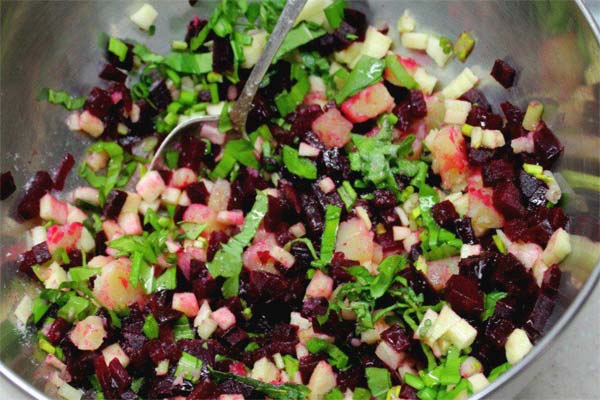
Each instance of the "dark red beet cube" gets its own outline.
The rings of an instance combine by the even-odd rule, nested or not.
[[[533,134],[535,154],[538,162],[546,168],[550,168],[559,157],[564,148],[560,141],[546,125],[542,120],[539,124]]]
[[[322,353],[315,354],[310,354],[299,359],[299,368],[302,378],[303,382],[308,382],[311,376],[313,371],[318,363],[322,360],[326,359],[326,355]]]
[[[496,156],[496,151],[491,149],[482,148],[476,149],[469,146],[467,149],[467,157],[470,165],[474,166],[479,167],[486,165]]]
[[[322,297],[307,297],[304,301],[302,306],[301,315],[306,318],[311,318],[316,317],[320,315],[325,315],[328,309],[329,303],[326,298]]]
[[[481,91],[476,88],[472,88],[463,94],[459,99],[470,102],[474,106],[478,106],[483,108],[491,112],[491,107],[485,95]]]
[[[38,264],[42,264],[48,261],[52,258],[52,256],[49,251],[46,240],[32,247],[31,251],[33,252],[35,258],[35,262]]]
[[[195,171],[200,170],[201,162],[205,154],[206,146],[205,142],[198,139],[191,135],[183,135],[180,141],[178,148],[180,151],[178,162],[178,167],[187,167]]]
[[[0,175],[0,200],[4,200],[10,196],[10,195],[16,191],[16,186],[11,172],[7,171]]]
[[[65,320],[57,316],[48,329],[46,336],[48,338],[49,342],[55,345],[59,343],[65,336],[68,332],[71,326],[71,324]]]
[[[229,241],[229,236],[225,232],[221,231],[212,231],[209,237],[207,252],[207,261],[212,261],[216,253],[221,247],[221,243]]]
[[[411,336],[406,329],[397,324],[395,324],[381,333],[381,339],[387,342],[391,346],[398,352],[403,352],[410,348],[411,344]]]
[[[35,255],[33,251],[29,250],[20,254],[17,258],[17,264],[20,271],[29,275],[34,276],[33,269],[32,271],[32,266],[37,264]]]
[[[71,154],[67,153],[63,158],[60,163],[58,167],[54,170],[53,175],[54,189],[59,190],[63,190],[65,181],[69,173],[73,167],[75,162],[74,158]]]
[[[515,69],[506,62],[500,59],[497,59],[494,64],[491,73],[492,77],[501,84],[504,88],[508,88],[512,87],[515,79],[516,73]]]
[[[222,340],[231,348],[235,348],[240,349],[244,347],[247,342],[249,337],[247,333],[242,329],[236,326],[228,330],[223,336]]]
[[[459,268],[460,274],[466,277],[473,278],[477,281],[481,282],[485,282],[485,281],[492,270],[496,261],[496,254],[491,252],[483,252],[480,254],[461,259],[459,263]]]
[[[25,193],[19,203],[17,210],[20,216],[25,219],[31,219],[39,216],[39,201],[53,186],[53,181],[47,171],[38,171],[27,183],[25,186]]]
[[[454,226],[454,221],[460,218],[453,204],[449,200],[445,200],[441,202],[434,205],[431,209],[432,215],[436,222],[442,227],[449,229]]]
[[[292,134],[299,137],[307,132],[311,130],[312,122],[324,113],[319,105],[311,105],[299,109],[293,114],[293,118],[290,130]]]
[[[417,395],[417,389],[414,388],[406,384],[402,385],[401,384],[401,389],[399,394],[399,398],[401,399],[410,400],[418,400],[419,398]]]
[[[378,189],[374,191],[374,197],[372,201],[373,206],[378,209],[387,209],[395,207],[397,203],[396,197],[392,191],[383,189]]]
[[[475,234],[471,222],[471,220],[468,216],[463,218],[459,218],[454,221],[454,227],[457,237],[461,239],[463,243],[470,244],[476,244],[476,239]]]
[[[523,129],[522,123],[524,116],[524,112],[514,105],[507,101],[502,103],[501,107],[507,121],[506,123],[505,130],[509,133],[511,138],[517,138],[523,136],[527,134],[527,130]]]
[[[100,78],[104,80],[117,82],[124,83],[127,77],[125,73],[118,69],[114,66],[110,64],[106,64],[103,69],[99,75]]]
[[[503,119],[498,115],[492,113],[485,108],[480,106],[475,106],[471,108],[466,121],[468,125],[479,126],[485,129],[502,129],[503,125]]]
[[[217,388],[217,385],[208,379],[204,379],[195,385],[191,393],[187,396],[187,400],[202,400],[215,397],[216,392]]]
[[[528,272],[520,261],[510,253],[506,254],[499,254],[496,258],[496,264],[490,277],[490,281],[495,288],[515,295],[524,301],[529,301],[537,295],[538,287],[532,275]]]
[[[558,265],[552,265],[549,269],[544,272],[542,283],[542,292],[547,296],[554,299],[558,292],[560,286],[561,276],[561,271]]]
[[[516,327],[510,320],[505,319],[496,317],[492,317],[485,322],[484,335],[490,343],[492,343],[498,347],[503,348],[505,344],[508,337]]]
[[[476,280],[462,275],[453,275],[446,284],[445,293],[445,300],[449,302],[454,310],[460,314],[476,317],[483,311],[483,293],[479,288]]]
[[[542,181],[527,173],[523,170],[520,170],[518,177],[518,182],[519,188],[525,199],[530,203],[536,206],[543,206],[547,202],[545,195],[548,189],[546,185]]]
[[[222,38],[217,35],[213,41],[213,47],[212,51],[213,57],[213,61],[212,65],[214,71],[223,74],[233,70],[233,65],[234,57],[233,53],[232,44],[227,37]]]
[[[205,182],[196,182],[189,185],[185,189],[189,198],[192,203],[197,204],[207,204],[209,196],[209,193],[204,183]]]
[[[159,111],[165,110],[167,106],[171,103],[172,99],[171,94],[167,87],[166,82],[163,78],[163,80],[154,82],[149,90],[149,98]]]
[[[525,209],[522,204],[521,199],[521,194],[515,185],[509,181],[504,181],[495,186],[493,193],[493,202],[494,206],[505,218],[510,219],[523,217],[525,214]]]
[[[514,179],[514,161],[509,161],[502,159],[493,159],[490,163],[483,166],[482,171],[482,176],[484,185],[488,187],[493,187],[497,184],[503,181],[510,181]]]
[[[319,172],[332,178],[335,182],[340,183],[344,180],[348,180],[350,173],[350,165],[349,160],[344,150],[339,148],[331,148],[320,152],[318,159],[318,168]]]
[[[545,327],[553,311],[555,303],[553,299],[542,293],[538,298],[524,326],[525,329],[531,339],[535,342],[544,333]]]
[[[108,219],[113,219],[117,218],[127,198],[127,193],[123,191],[119,190],[112,190],[107,197],[105,203],[103,210],[104,216]]]
[[[113,104],[112,98],[108,92],[98,87],[94,87],[91,91],[86,100],[83,108],[88,111],[95,116],[101,119],[105,117],[108,113]]]

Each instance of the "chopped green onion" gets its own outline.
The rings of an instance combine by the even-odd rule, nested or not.
[[[108,51],[112,53],[117,56],[120,62],[124,62],[126,58],[128,50],[129,50],[127,45],[123,42],[117,38],[111,37],[109,40],[108,47]]]
[[[32,308],[32,313],[34,324],[37,324],[46,313],[50,307],[50,305],[40,297],[38,297],[33,301]]]
[[[400,86],[406,87],[408,89],[414,89],[418,87],[418,84],[413,78],[406,70],[402,64],[395,55],[391,54],[385,57],[386,66],[391,72]]]
[[[191,105],[197,102],[197,93],[183,90],[180,92],[180,96],[178,101],[182,104],[187,105]]]
[[[203,364],[202,360],[201,360],[190,354],[184,351],[178,363],[175,373],[175,377],[182,377],[187,380],[193,383],[197,383],[199,381]]]
[[[74,110],[79,109],[85,104],[86,98],[84,97],[72,97],[69,93],[62,91],[57,91],[47,88],[43,88],[38,95],[36,99],[39,101],[47,101],[52,104],[58,105],[62,105],[66,109],[70,111]]]
[[[360,387],[356,387],[354,390],[352,397],[352,400],[370,400],[372,397],[370,391],[365,388]]]
[[[450,346],[447,353],[446,362],[443,370],[440,376],[440,383],[443,385],[453,385],[458,384],[461,378],[460,371],[460,350],[454,346]]]
[[[290,355],[284,355],[283,358],[286,373],[290,379],[294,379],[294,377],[299,370],[299,361],[294,357]]]
[[[344,395],[339,388],[334,388],[324,396],[324,400],[342,400],[344,399]]]
[[[404,376],[404,382],[408,385],[418,390],[422,390],[425,386],[423,380],[418,376],[410,373],[406,373]]]
[[[57,313],[57,316],[70,322],[77,320],[83,319],[83,314],[88,308],[91,304],[90,301],[84,298],[76,296],[72,296],[65,305],[60,308]]]
[[[86,281],[100,272],[100,268],[89,268],[79,267],[75,267],[68,270],[69,274],[72,280],[79,281]]]
[[[152,314],[150,313],[145,317],[145,321],[142,330],[145,336],[149,339],[154,339],[158,338],[159,334],[159,326],[156,320]]]
[[[179,151],[173,150],[167,150],[165,153],[164,158],[165,163],[169,169],[175,169],[177,168],[180,154]]]
[[[492,238],[496,246],[500,253],[505,254],[509,253],[508,252],[505,244],[501,238],[498,234],[496,234],[492,236]]]
[[[381,79],[385,65],[385,61],[371,57],[363,55],[358,62],[346,80],[345,84],[336,95],[335,98],[337,104],[341,104],[347,98],[357,93],[361,90],[377,82]]]
[[[171,44],[172,49],[175,50],[185,50],[189,47],[188,46],[187,42],[179,40],[173,40]]]
[[[529,174],[534,176],[538,176],[542,174],[543,174],[543,167],[539,165],[524,163],[523,165],[523,169]]]
[[[464,124],[461,129],[461,133],[465,136],[470,137],[471,135],[471,131],[473,130],[473,126],[472,126],[468,124]]]
[[[183,339],[194,339],[194,332],[191,328],[189,324],[188,318],[184,315],[178,319],[175,324],[173,328],[173,334],[176,341]]]
[[[489,293],[485,293],[484,298],[484,310],[481,315],[482,322],[486,320],[493,316],[497,302],[506,297],[508,293],[499,291],[493,291]]]
[[[533,131],[541,120],[544,108],[543,104],[538,101],[531,101],[528,105],[526,112],[523,119],[522,124],[523,128],[529,131]]]
[[[282,151],[283,153],[283,161],[287,169],[292,173],[303,178],[313,180],[317,178],[317,168],[312,162],[305,158],[299,156],[298,151],[286,145],[285,144]]]
[[[336,29],[339,27],[344,18],[344,10],[346,6],[345,0],[336,0],[328,6],[323,10],[331,28]]]
[[[390,373],[387,369],[383,368],[378,368],[370,367],[365,369],[367,379],[367,383],[370,390],[373,396],[379,400],[384,400],[388,391],[392,386]]]
[[[321,265],[325,265],[329,264],[333,256],[340,219],[342,210],[339,207],[331,205],[327,205],[325,215],[325,225],[321,240],[320,263]]]
[[[498,366],[491,371],[488,377],[488,379],[490,383],[495,381],[498,377],[511,368],[511,364],[507,362]]]
[[[195,53],[174,53],[164,58],[163,63],[175,71],[180,73],[195,74],[203,74],[212,71],[212,53],[201,53],[199,54]]]
[[[155,280],[155,288],[154,286],[155,291],[164,290],[172,290],[176,288],[176,273],[177,267],[170,267],[160,276]]]
[[[348,366],[349,358],[340,348],[333,344],[323,339],[317,338],[311,338],[306,344],[308,351],[314,354],[316,353],[325,352],[329,355],[329,363],[333,366],[341,370],[343,370]]]
[[[308,75],[303,68],[293,68],[292,75],[298,81],[292,87],[289,92],[285,91],[278,94],[275,98],[275,103],[279,112],[282,117],[287,115],[295,110],[299,104],[301,104],[310,89],[310,85]]]
[[[464,62],[471,52],[475,44],[474,38],[467,32],[462,32],[454,46],[453,52],[461,62]]]
[[[449,38],[442,36],[439,39],[439,45],[442,49],[445,55],[446,54],[450,54],[451,50],[452,52],[453,46],[452,42]]]

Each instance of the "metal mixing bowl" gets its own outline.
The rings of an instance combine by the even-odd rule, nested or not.
[[[578,174],[585,173],[596,179],[600,176],[600,122],[599,89],[600,59],[599,32],[581,1],[452,2],[374,0],[355,4],[378,22],[388,22],[393,33],[399,15],[408,7],[416,17],[419,29],[456,37],[465,29],[474,32],[478,40],[474,52],[467,61],[482,79],[482,86],[495,105],[505,98],[523,107],[532,97],[545,103],[545,118],[565,145],[565,153],[558,167],[562,177],[559,181],[568,197],[567,210],[572,215],[573,253],[562,265],[563,277],[560,296],[548,332],[524,360],[475,397],[510,398],[520,391],[547,360],[560,334],[584,302],[598,280],[600,249],[596,242],[600,236],[598,219],[600,202],[598,192],[586,186]],[[150,1],[160,13],[156,24],[157,34],[151,37],[137,30],[127,17],[143,3],[139,1],[0,1],[1,18],[0,141],[0,169],[12,171],[20,188],[35,171],[52,168],[66,151],[79,155],[90,142],[87,138],[69,132],[63,122],[66,114],[61,108],[34,100],[41,87],[62,89],[83,96],[97,83],[104,51],[97,46],[98,35],[102,32],[147,43],[152,50],[167,51],[171,38],[182,37],[187,22],[194,14],[206,16],[215,3],[201,1],[192,9],[186,0]],[[16,274],[15,257],[25,249],[24,233],[28,227],[13,222],[14,206],[20,192],[1,204],[0,263],[0,373],[24,392],[38,399],[44,398],[44,370],[39,368],[42,355],[36,348],[33,332],[23,332],[16,327],[13,312],[16,303],[32,286]],[[520,71],[517,87],[506,91],[490,80],[488,73],[495,58],[509,59]],[[445,71],[432,70],[446,82],[464,66],[454,60]],[[82,183],[74,172],[68,180],[68,190]]]

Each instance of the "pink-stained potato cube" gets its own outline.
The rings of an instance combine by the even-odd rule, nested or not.
[[[323,297],[328,299],[332,296],[334,282],[332,278],[324,274],[321,270],[317,270],[314,275],[306,289],[306,297]]]
[[[188,317],[193,318],[198,314],[199,306],[195,294],[191,292],[186,292],[182,293],[174,293],[172,303],[172,308],[183,313]]]
[[[156,171],[149,171],[137,182],[136,189],[137,193],[141,195],[144,200],[148,202],[152,202],[158,198],[166,188],[165,182],[163,180],[160,174]]]
[[[344,117],[337,108],[332,108],[314,120],[312,124],[312,129],[319,137],[325,146],[330,148],[335,147],[342,147],[350,141],[350,135],[353,125],[353,124]]]
[[[68,207],[67,203],[58,200],[52,194],[46,193],[40,200],[40,217],[45,220],[49,221],[53,221],[60,224],[66,224],[68,219]]]
[[[467,179],[470,172],[467,158],[466,145],[463,135],[455,126],[445,126],[437,132],[430,142],[430,148],[433,158],[432,167],[433,171],[439,174],[442,179],[442,187],[447,190],[457,191],[465,188],[467,184]]]
[[[171,178],[169,182],[169,186],[174,187],[180,189],[184,188],[193,183],[197,182],[197,175],[191,168],[183,167],[185,168],[180,168],[174,171]]]
[[[364,122],[381,114],[391,110],[394,105],[394,99],[389,93],[384,84],[380,82],[362,90],[342,103],[341,109],[343,113],[351,122],[356,123]]]
[[[99,137],[104,131],[104,125],[102,121],[97,117],[93,115],[87,111],[81,113],[79,120],[79,124],[80,130],[86,133],[95,138]]]
[[[211,317],[218,325],[224,331],[230,328],[236,324],[236,319],[234,314],[226,307],[222,307],[212,312]]]
[[[123,214],[120,214],[118,218],[118,223],[120,227],[126,235],[141,235],[143,231],[140,219],[138,213],[127,213]]]
[[[102,226],[103,231],[106,236],[108,241],[110,241],[122,236],[126,233],[124,231],[121,227],[116,221],[112,220],[105,220],[107,221],[103,221]]]
[[[367,227],[362,219],[356,217],[343,222],[339,225],[336,243],[335,250],[344,253],[345,257],[350,260],[357,261],[361,263],[371,261],[373,257],[374,246],[373,243],[374,234]]]
[[[80,209],[70,204],[67,204],[67,223],[72,223],[76,222],[83,223],[88,218],[87,214]]]
[[[220,211],[217,215],[217,221],[223,224],[228,225],[244,225],[244,215],[242,210],[232,210],[230,211]]]
[[[71,224],[61,225],[54,225],[49,227],[47,233],[47,242],[48,248],[51,254],[54,254],[58,248],[62,248],[66,250],[74,249],[79,241],[83,227],[81,223],[76,222]]]
[[[69,335],[71,341],[79,350],[86,351],[92,351],[96,350],[101,346],[106,335],[106,331],[104,327],[104,320],[98,316],[89,316],[84,319],[76,323]]]
[[[493,189],[488,188],[481,188],[483,189],[469,190],[469,204],[467,214],[471,219],[474,231],[477,237],[481,237],[486,232],[490,229],[501,228],[504,222],[503,218],[499,212],[494,208],[492,198]]]
[[[434,289],[439,290],[443,289],[451,276],[459,273],[459,269],[458,264],[461,258],[457,257],[450,257],[444,259],[427,262],[427,270],[426,277]]]
[[[129,282],[130,270],[131,270],[130,261],[126,258],[120,258],[105,265],[94,282],[93,293],[103,306],[112,310],[122,310],[136,303],[140,303],[144,301],[146,297],[139,282],[136,288]]]

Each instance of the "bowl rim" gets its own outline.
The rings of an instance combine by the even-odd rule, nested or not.
[[[522,360],[517,364],[513,366],[496,380],[483,390],[469,397],[469,399],[478,400],[489,396],[491,397],[501,388],[514,379],[528,366],[542,357],[547,347],[561,337],[565,329],[580,311],[592,293],[594,289],[600,280],[600,260],[595,266],[586,281],[577,294],[571,303],[565,311],[552,327]],[[40,391],[8,367],[4,362],[0,361],[0,375],[5,378],[14,387],[21,390],[22,394],[27,394],[38,400],[51,400],[46,394]],[[573,0],[587,22],[599,46],[600,44],[600,29],[584,1],[585,0]]]

